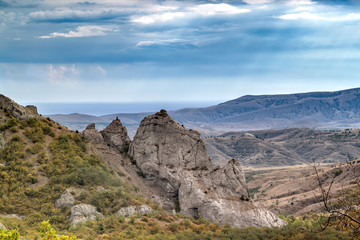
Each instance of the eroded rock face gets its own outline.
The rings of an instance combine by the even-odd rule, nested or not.
[[[122,208],[115,214],[118,216],[120,216],[121,215],[126,217],[134,214],[138,214],[143,215],[151,213],[153,210],[152,208],[146,205],[143,205],[139,206],[131,206],[123,208]]]
[[[69,208],[73,206],[75,202],[75,199],[71,193],[69,189],[66,189],[59,199],[57,201],[56,199],[55,206],[57,208]]]
[[[17,118],[23,120],[23,119],[27,119],[35,117],[39,117],[39,115],[37,113],[37,108],[34,106],[30,105],[26,107],[24,107],[18,104],[9,98],[1,94],[0,95],[0,106],[2,109],[6,109],[7,111],[11,112],[12,115]]]
[[[172,206],[181,212],[192,217],[203,217],[211,221],[223,224],[227,222],[239,227],[252,226],[267,226],[272,227],[285,225],[285,223],[268,210],[258,207],[251,199],[240,164],[235,160],[231,160],[224,166],[220,168],[212,163],[207,153],[205,145],[197,131],[187,130],[171,118],[164,109],[157,113],[144,118],[139,127],[133,141],[130,145],[129,153],[136,161],[141,170],[145,175],[149,184],[156,188],[160,188],[161,195],[173,202]],[[164,200],[163,205],[170,205]]]
[[[97,211],[95,206],[87,204],[79,204],[72,207],[71,208],[71,215],[70,219],[71,223],[71,226],[74,226],[80,223],[87,222],[85,221],[92,220],[96,220],[104,217],[102,214]]]
[[[93,124],[89,124],[84,131],[82,131],[81,135],[87,139],[88,140],[97,143],[103,143],[104,141],[104,139],[102,135],[95,127],[95,123],[91,123]]]
[[[130,143],[130,139],[128,136],[126,127],[124,127],[119,119],[120,118],[117,118],[111,122],[105,129],[100,132],[101,133],[103,137],[105,142],[110,146],[117,148],[120,152],[126,151]]]

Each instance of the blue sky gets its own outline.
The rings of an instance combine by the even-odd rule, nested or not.
[[[360,1],[265,0],[203,1],[129,0],[0,0],[0,92],[22,103],[60,102],[221,102],[249,94],[270,94],[315,91],[329,91],[360,87]]]

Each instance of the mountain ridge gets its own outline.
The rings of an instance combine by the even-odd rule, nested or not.
[[[360,127],[360,88],[354,88],[352,89],[343,90],[332,92],[317,92],[286,94],[264,95],[247,95],[222,103],[204,108],[185,108],[173,111],[169,111],[169,115],[186,127],[195,129],[201,132],[205,136],[220,135],[226,132],[233,131],[241,131],[271,129],[282,129],[296,127],[320,129],[335,129],[356,128]],[[51,118],[65,125],[74,130],[81,130],[85,128],[88,123],[95,122],[101,129],[104,123],[108,124],[111,120],[117,117],[121,118],[124,125],[128,128],[130,137],[134,135],[137,127],[139,125],[142,118],[153,112],[147,112],[145,113],[118,113],[99,116],[84,115],[48,115]],[[76,120],[81,116],[82,121]]]

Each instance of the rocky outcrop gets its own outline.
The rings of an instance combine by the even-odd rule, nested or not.
[[[0,221],[0,229],[6,229],[6,228]]]
[[[39,117],[38,113],[37,112],[37,108],[34,106],[30,105],[26,107],[24,107],[18,104],[9,98],[1,94],[0,95],[0,108],[10,112],[13,116],[21,120],[30,118]]]
[[[57,201],[56,199],[55,206],[57,208],[69,208],[73,206],[75,202],[75,199],[71,193],[69,189],[66,189],[59,199]]]
[[[25,219],[25,216],[16,214],[0,214],[0,217],[7,218],[9,218],[22,219],[22,220]]]
[[[105,141],[108,145],[116,148],[120,151],[122,152],[127,151],[127,149],[130,143],[130,139],[128,136],[126,127],[124,127],[118,117],[110,123],[106,128],[101,131],[101,133]]]
[[[199,133],[193,130],[187,130],[169,116],[164,109],[143,119],[129,148],[129,153],[134,159],[141,170],[146,177],[146,181],[163,196],[163,206],[168,206],[169,202],[165,199],[171,199],[173,208],[191,217],[203,217],[211,221],[223,224],[227,222],[239,227],[252,226],[265,226],[272,227],[285,225],[283,221],[267,210],[257,206],[251,199],[245,180],[244,174],[238,161],[231,160],[224,166],[220,168],[212,163]]]
[[[104,217],[102,214],[97,211],[95,206],[87,204],[79,204],[72,207],[71,208],[71,215],[70,219],[71,223],[71,226],[74,226],[80,223],[87,222],[85,221],[91,220],[95,220],[100,219]]]
[[[84,131],[82,131],[81,135],[88,140],[97,143],[103,143],[104,141],[104,139],[102,135],[95,127],[95,123],[92,123],[88,125]]]
[[[150,207],[146,205],[142,205],[140,206],[131,206],[123,208],[122,208],[115,214],[118,216],[120,216],[121,215],[126,217],[135,214],[144,215],[153,212],[153,209]]]
[[[0,148],[6,147],[5,146],[6,143],[4,137],[4,133],[0,133]]]

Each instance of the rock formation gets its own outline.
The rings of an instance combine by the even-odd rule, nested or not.
[[[39,116],[37,112],[37,108],[34,106],[30,105],[26,107],[24,107],[18,104],[9,98],[1,94],[0,95],[0,107],[5,110],[10,112],[13,116],[21,120],[30,118],[37,117]]]
[[[59,199],[57,201],[56,199],[55,206],[57,208],[69,208],[73,206],[75,202],[75,199],[71,193],[69,189],[66,189]]]
[[[72,207],[71,208],[71,215],[70,219],[71,223],[71,226],[74,226],[80,223],[87,222],[85,221],[92,220],[96,220],[104,217],[102,214],[97,211],[95,206],[87,204],[79,204]]]
[[[120,118],[117,118],[111,122],[105,129],[101,131],[101,133],[106,143],[110,146],[117,148],[120,152],[126,151],[130,143],[130,139],[128,136],[126,127],[124,127],[119,119]]]
[[[214,222],[224,223],[229,222],[238,227],[253,226],[266,226],[270,227],[281,226],[286,224],[274,214],[267,210],[257,206],[251,199],[240,164],[236,160],[231,160],[224,166],[220,168],[212,163],[207,153],[204,143],[200,137],[200,133],[193,130],[187,130],[169,116],[164,109],[143,119],[129,148],[129,153],[134,159],[139,167],[146,177],[146,181],[164,197],[163,205],[168,205],[167,198],[174,202],[172,206],[182,213],[192,217],[202,217]]]
[[[25,219],[25,216],[16,214],[0,214],[0,217],[5,218],[10,218],[21,219],[21,220]]]
[[[122,208],[115,214],[118,216],[120,216],[121,215],[126,217],[135,214],[144,215],[153,212],[153,209],[150,207],[146,205],[142,205],[140,206],[131,206],[123,208]]]
[[[90,141],[97,143],[103,143],[104,141],[104,139],[102,135],[95,127],[95,123],[91,123],[93,124],[89,124],[84,131],[82,131],[81,135]]]

